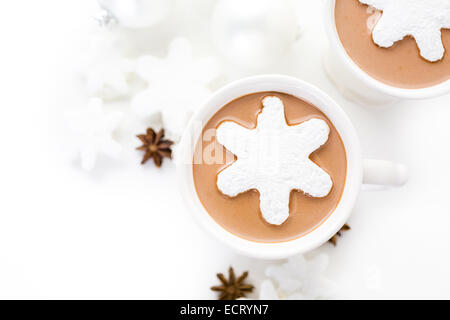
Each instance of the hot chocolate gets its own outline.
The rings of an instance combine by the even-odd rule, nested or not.
[[[450,80],[450,30],[442,28],[442,43],[445,49],[443,58],[433,62],[426,60],[420,52],[416,40],[409,35],[388,47],[381,47],[374,42],[372,33],[383,12],[360,2],[359,0],[336,0],[335,9],[335,18],[336,28],[341,42],[349,57],[366,73],[377,80],[395,87],[412,89],[425,88]]]
[[[195,187],[199,198],[205,209],[216,222],[228,231],[245,239],[261,242],[278,242],[291,240],[302,236],[312,231],[330,216],[339,202],[345,186],[347,164],[345,148],[336,129],[327,117],[316,107],[294,96],[276,92],[260,92],[241,97],[227,104],[214,114],[204,127],[194,153],[193,175]],[[300,189],[294,189],[288,193],[288,216],[274,222],[263,215],[269,211],[261,199],[261,191],[251,187],[251,183],[238,194],[227,195],[224,187],[220,189],[220,175],[237,162],[239,157],[227,150],[218,140],[227,145],[223,137],[218,139],[214,133],[226,123],[232,123],[240,127],[243,135],[265,123],[271,125],[270,118],[264,119],[260,116],[265,112],[270,113],[268,108],[277,107],[281,100],[284,110],[283,120],[288,128],[305,127],[313,124],[326,127],[326,139],[312,148],[307,162],[323,171],[323,177],[330,177],[332,182],[326,192],[315,194],[314,190],[305,186]],[[276,161],[276,157],[268,161]]]

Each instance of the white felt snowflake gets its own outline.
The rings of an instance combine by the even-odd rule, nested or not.
[[[313,197],[323,197],[329,194],[332,187],[332,180],[326,172],[309,159],[309,155],[324,144],[328,140],[329,128],[324,120],[314,118],[297,125],[289,126],[286,122],[283,103],[279,97],[269,96],[263,99],[263,111],[258,115],[256,128],[251,130],[241,126],[232,121],[225,121],[217,128],[217,141],[223,145],[231,152],[237,156],[237,160],[218,174],[217,181],[218,188],[223,194],[233,197],[252,188],[258,190],[260,195],[260,210],[264,219],[269,223],[279,225],[283,223],[289,216],[289,201],[291,189],[299,189]]]
[[[376,25],[372,33],[374,42],[382,47],[390,47],[396,42],[408,35],[414,37],[420,50],[421,56],[430,61],[437,61],[443,58],[444,51],[441,34],[441,28],[450,28],[450,0],[359,0],[360,2],[374,7],[379,10],[383,11],[382,16]]]
[[[328,255],[322,254],[308,260],[302,255],[300,255],[289,258],[287,262],[281,265],[270,266],[266,269],[265,273],[268,278],[262,282],[259,294],[259,299],[264,300],[291,299],[313,299],[328,298],[332,295],[334,288],[334,283],[325,277],[324,274],[328,265]]]
[[[121,50],[123,46],[119,45],[118,36],[113,32],[107,29],[101,28],[96,30],[90,36],[89,43],[82,57],[83,64],[82,68],[88,91],[91,95],[98,96],[104,99],[110,99],[123,98],[127,96],[131,93],[130,86],[130,79],[135,69],[135,63],[132,59],[125,58]]]
[[[81,110],[67,114],[69,122],[69,128],[72,132],[76,141],[74,143],[80,155],[82,168],[86,170],[90,170],[94,168],[96,160],[98,155],[103,154],[115,158],[118,156],[122,149],[120,144],[113,139],[112,135],[114,130],[117,129],[122,119],[122,114],[119,112],[104,113],[103,108],[103,104],[101,99],[97,98],[92,98],[89,102],[87,107]]]
[[[110,99],[123,98],[130,94],[130,89],[129,78],[134,70],[134,66],[131,60],[118,56],[109,56],[111,57],[106,57],[102,60],[92,64],[85,73],[87,88],[90,94],[99,96],[105,99]]]
[[[134,111],[137,115],[145,117],[150,116],[156,113],[160,113],[162,117],[163,125],[171,139],[178,139],[181,135],[184,128],[192,112],[201,105],[204,100],[210,96],[211,92],[207,85],[218,76],[218,70],[215,60],[211,58],[207,58],[195,60],[192,54],[192,47],[188,40],[183,38],[176,38],[170,45],[167,58],[163,59],[152,56],[144,56],[139,59],[137,65],[137,75],[141,77],[148,83],[148,87],[142,92],[136,95],[131,104]]]

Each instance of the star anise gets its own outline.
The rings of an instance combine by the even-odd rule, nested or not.
[[[142,146],[138,147],[137,150],[146,151],[140,164],[145,164],[152,157],[156,166],[160,167],[162,163],[164,157],[168,158],[172,158],[172,153],[171,146],[173,142],[167,139],[163,139],[164,135],[164,129],[162,129],[157,133],[151,128],[146,129],[146,134],[136,135],[141,141],[143,143]]]
[[[338,236],[339,237],[341,237],[343,232],[347,231],[351,229],[349,225],[348,224],[344,224],[342,227],[329,241],[330,242],[335,246],[337,245]]]
[[[241,276],[236,279],[234,271],[231,266],[229,269],[229,279],[227,280],[222,273],[217,274],[217,278],[221,281],[222,285],[220,286],[215,286],[211,287],[211,290],[221,292],[221,293],[218,299],[221,300],[235,300],[242,297],[245,297],[245,294],[252,292],[254,287],[249,284],[245,284],[244,281],[248,275],[248,271],[244,272]]]

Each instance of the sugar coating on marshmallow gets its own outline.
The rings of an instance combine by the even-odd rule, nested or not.
[[[222,193],[231,197],[252,189],[258,190],[260,195],[260,210],[264,219],[271,224],[280,225],[289,217],[289,201],[291,189],[301,190],[312,197],[323,197],[329,194],[332,187],[332,180],[326,172],[309,159],[309,155],[323,145],[328,139],[330,129],[324,120],[313,118],[297,125],[289,126],[286,122],[283,103],[280,98],[273,96],[267,96],[262,100],[263,107],[257,119],[257,125],[255,129],[247,129],[232,121],[223,121],[217,129],[216,136],[218,142],[237,157],[236,161],[217,174],[217,187]]]
[[[442,43],[441,30],[450,28],[450,0],[359,0],[361,3],[369,5],[384,12],[373,30],[372,35],[374,42],[381,47],[390,47],[397,41],[401,40],[406,36],[412,36],[415,40],[419,48],[422,57],[432,62],[440,60],[443,58],[445,50]]]

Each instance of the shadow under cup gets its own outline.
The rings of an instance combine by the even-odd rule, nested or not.
[[[428,61],[421,57],[415,40],[411,37],[407,37],[388,48],[383,48],[376,45],[372,38],[372,31],[382,15],[382,13],[356,0],[336,0],[334,12],[336,29],[341,43],[349,56],[361,69],[373,78],[392,86],[407,89],[416,89],[430,87],[444,82],[450,79],[450,57],[447,52],[441,61],[433,62]],[[450,51],[450,30],[443,29],[442,34],[442,41],[446,49]]]
[[[197,196],[208,214],[223,228],[235,235],[250,241],[272,243],[288,241],[299,238],[313,231],[332,215],[340,200],[345,186],[347,170],[347,159],[345,147],[336,128],[326,115],[315,106],[301,99],[289,94],[277,92],[257,92],[240,97],[226,104],[221,108],[207,121],[195,146],[192,168],[193,178]],[[300,190],[292,190],[290,194],[289,213],[288,219],[281,225],[272,225],[266,222],[261,215],[259,203],[259,194],[257,190],[250,190],[235,197],[229,197],[221,193],[217,186],[217,174],[235,161],[236,157],[216,141],[215,130],[224,121],[233,121],[246,128],[253,130],[256,126],[257,116],[261,111],[263,98],[269,96],[276,96],[283,101],[286,121],[288,125],[296,125],[313,118],[322,119],[329,125],[330,131],[327,142],[310,155],[310,159],[329,174],[333,182],[333,187],[327,196],[320,198],[311,197]]]

